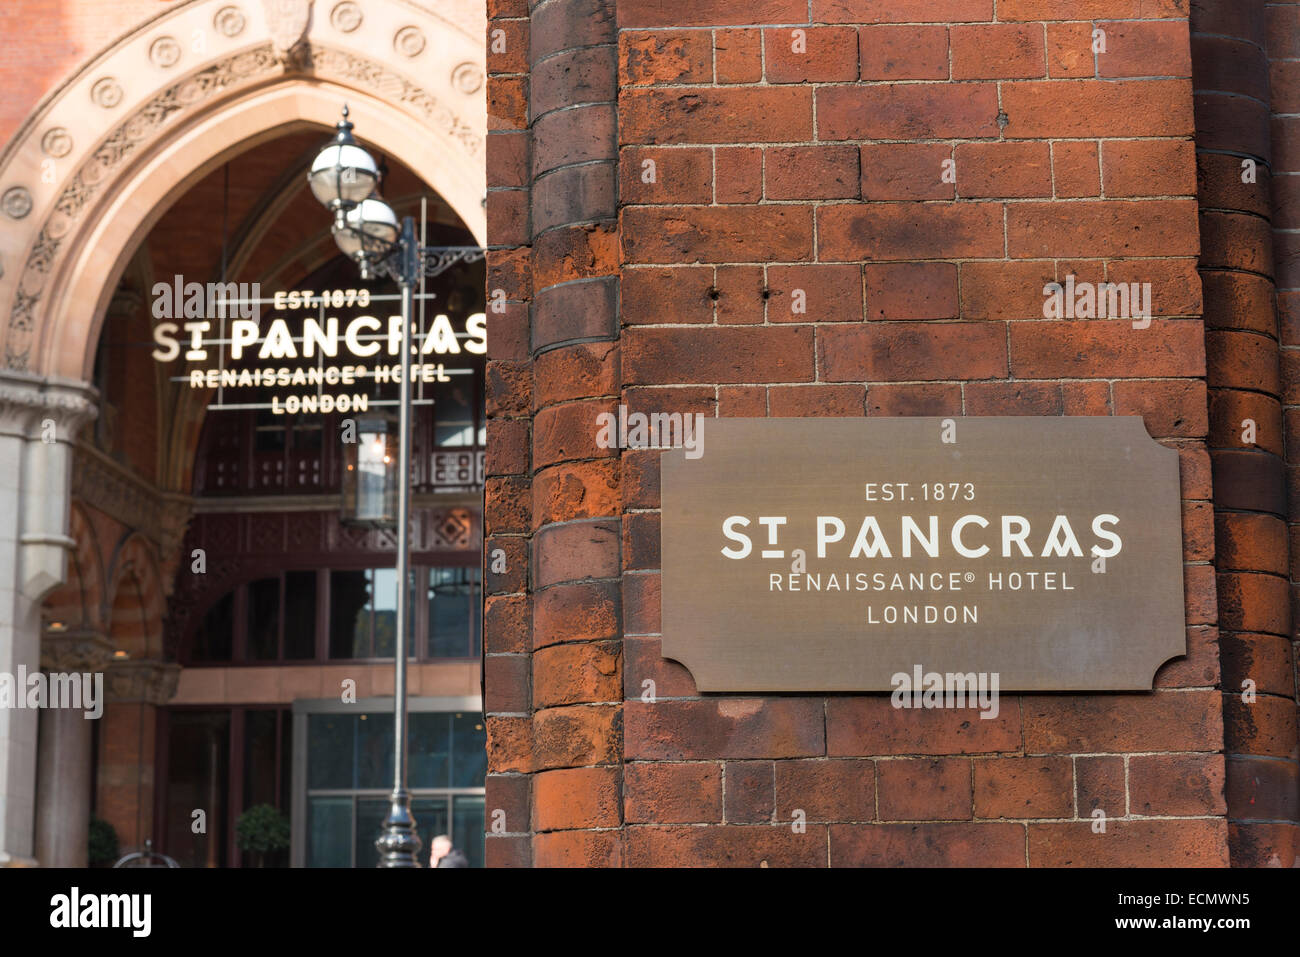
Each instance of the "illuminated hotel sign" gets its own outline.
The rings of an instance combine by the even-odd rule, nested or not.
[[[154,316],[168,318],[155,324],[153,357],[160,362],[184,361],[193,365],[184,375],[172,376],[192,388],[218,390],[218,398],[208,409],[263,408],[278,414],[366,411],[372,405],[395,404],[396,400],[377,400],[372,397],[373,385],[401,383],[402,321],[396,312],[400,295],[373,295],[368,289],[281,291],[263,300],[254,292],[248,297],[221,296],[202,303],[184,295],[178,280],[174,296],[168,284],[156,285]],[[438,312],[413,330],[412,383],[449,382],[452,375],[473,373],[455,359],[486,354],[486,316],[480,312],[457,319]],[[264,387],[276,390],[268,402],[228,402],[224,391]],[[271,305],[270,321],[260,314],[262,305]],[[204,289],[194,282],[195,296],[202,298]],[[416,296],[417,304],[435,296]]]
[[[997,418],[719,419],[711,422],[703,456],[691,459],[679,448],[662,454],[662,654],[687,666],[701,691],[890,691],[901,673],[995,674],[1003,691],[1150,689],[1159,665],[1186,652],[1178,453],[1151,440],[1139,417],[1009,417]]]

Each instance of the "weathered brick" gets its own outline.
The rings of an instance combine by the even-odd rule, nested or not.
[[[784,266],[773,265],[767,268],[767,302],[766,316],[769,322],[857,322],[863,318],[862,272],[860,266],[851,264],[839,265],[812,264]]]
[[[1031,753],[1214,750],[1222,735],[1222,717],[1217,696],[1211,692],[1188,691],[1184,692],[1162,692],[1138,696],[1092,697],[1073,695],[1055,697],[1025,696],[1021,698],[1025,749]]]
[[[957,823],[835,824],[830,826],[831,867],[1021,867],[1025,865],[1025,826],[1021,824],[994,822],[961,822]]]
[[[735,758],[745,759],[819,756],[826,751],[821,703],[818,699],[794,698],[726,698],[719,700],[697,701],[660,700],[653,704],[637,701],[626,702],[626,757],[633,758],[672,760]]]
[[[831,756],[888,755],[946,755],[1016,751],[1021,747],[1020,718],[1017,709],[1003,706],[996,718],[986,719],[975,709],[955,709],[915,710],[894,708],[888,697],[832,697],[827,699],[826,716],[827,753]]]
[[[665,762],[633,762],[626,765],[624,771],[624,814],[628,823],[666,824],[719,823],[722,819],[722,766],[716,762],[671,763]]]
[[[859,158],[857,149],[852,146],[829,146],[774,148],[766,149],[764,159],[764,193],[768,199],[836,199],[857,198],[860,192]]]
[[[955,151],[958,193],[963,197],[1029,197],[1052,196],[1052,178],[1049,146],[1045,143],[1016,143],[957,144]]]
[[[1129,760],[1129,786],[1132,813],[1148,816],[1198,816],[1221,815],[1226,809],[1224,794],[1224,756],[1220,754],[1206,755],[1134,755]]]
[[[576,705],[544,709],[534,714],[532,732],[533,757],[537,768],[577,767],[618,762],[622,748],[622,705]]]
[[[952,758],[928,759],[905,759],[877,761],[878,814],[884,821],[917,820],[969,820],[972,815],[971,767],[969,760]]]
[[[1102,21],[1096,26],[1105,32],[1105,50],[1097,55],[1098,75],[1105,77],[1191,76],[1191,60],[1187,19],[1163,21],[1132,21],[1124,22]]]
[[[1028,757],[974,759],[974,798],[975,816],[981,818],[1066,818],[1074,816],[1074,778],[1073,763],[1069,757],[1034,756]]]
[[[958,316],[958,271],[955,263],[891,263],[887,264],[869,264],[865,266],[866,314],[868,318],[878,320],[954,319]]]
[[[541,590],[534,596],[533,647],[540,648],[562,641],[582,642],[615,639],[620,635],[620,600],[616,582],[584,582],[575,584],[563,584]]]
[[[941,416],[962,414],[962,388],[959,384],[929,383],[909,384],[872,384],[868,386],[867,395],[868,416]]]
[[[861,205],[838,205],[822,207],[818,210],[818,256],[825,261],[855,261],[966,258],[994,258],[1003,256],[1002,207],[996,203],[878,203]]]
[[[620,214],[626,260],[633,263],[707,262],[715,263],[811,260],[813,245],[812,210],[801,205],[718,207],[696,206],[652,207],[626,207]]]
[[[1051,144],[1055,195],[1059,198],[1092,197],[1099,196],[1101,191],[1100,181],[1099,150],[1097,142],[1058,141]]]
[[[798,83],[852,81],[858,80],[858,33],[853,27],[798,27],[800,36],[794,37],[794,28],[768,28],[763,30],[764,61],[766,78],[769,83]]]
[[[678,84],[709,82],[713,77],[712,42],[708,32],[685,30],[621,30],[619,36],[619,81],[621,86],[643,86],[667,83]]]
[[[1006,335],[1004,329],[985,323],[872,323],[861,326],[826,326],[818,329],[818,363],[823,379],[833,382],[883,380],[933,380],[999,377],[1007,373]]]
[[[869,821],[875,817],[875,762],[861,759],[799,759],[775,761],[775,806],[777,821],[793,821],[800,810],[807,821]]]
[[[724,765],[724,817],[727,824],[745,824],[772,822],[774,814],[774,761],[727,761]]]
[[[542,831],[613,827],[621,822],[620,774],[616,767],[557,769],[540,773],[533,778],[534,798],[533,829]]]
[[[819,90],[817,100],[817,120],[819,137],[826,140],[971,138],[998,136],[996,84],[972,82],[968,83],[915,83],[879,86],[830,86]]]
[[[1066,823],[1032,823],[1028,825],[1028,853],[1030,867],[1226,867],[1228,862],[1225,820],[1108,821],[1105,833],[1093,833],[1092,822]]]
[[[1002,109],[1010,119],[1005,134],[1019,138],[1063,137],[1184,136],[1193,133],[1193,123],[1190,81],[1185,79],[1139,80],[1080,80],[1015,81],[1002,84]]]
[[[983,79],[1015,79],[1044,77],[1046,66],[1044,32],[1040,24],[1000,24],[956,25],[951,28],[952,60],[952,75],[954,80]]]
[[[593,702],[622,701],[621,653],[617,642],[563,644],[540,648],[532,655],[533,677],[533,705],[538,708]]]
[[[1198,376],[1204,373],[1203,343],[1199,323],[1174,320],[1153,320],[1148,329],[1134,329],[1130,320],[1085,320],[1079,321],[1025,322],[1012,323],[1010,335],[1010,364],[1013,375],[1028,378],[1135,378],[1147,376]]]
[[[762,88],[733,89],[704,87],[661,89],[628,89],[621,94],[619,105],[619,133],[623,145],[675,143],[740,143],[803,142],[812,138],[812,92],[810,87],[777,86]]]
[[[659,383],[788,382],[812,381],[814,377],[812,329],[805,327],[666,329],[635,327],[625,331],[623,347],[623,371],[625,383]]]
[[[803,867],[826,866],[826,830],[824,825],[809,825],[803,833],[795,833],[788,824],[691,827],[687,826],[638,826],[627,829],[627,864],[632,867],[697,867],[703,865],[726,867]]]

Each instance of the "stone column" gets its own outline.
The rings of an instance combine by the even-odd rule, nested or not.
[[[86,710],[49,708],[40,713],[36,824],[36,857],[43,867],[86,867],[88,862],[88,830],[91,806],[92,737],[97,725]],[[102,633],[91,631],[68,631],[47,634],[41,644],[41,665],[47,673],[102,675],[112,656],[112,644]],[[103,698],[95,700],[102,716]],[[98,692],[106,690],[101,678]]]
[[[67,554],[74,544],[67,534],[71,445],[81,425],[95,415],[94,390],[83,382],[45,377],[0,370],[0,514],[6,518],[0,524],[0,671],[17,676],[20,666],[33,675],[40,667],[40,605],[45,596],[65,578]],[[32,864],[37,760],[37,713],[28,709],[0,709],[0,866]]]

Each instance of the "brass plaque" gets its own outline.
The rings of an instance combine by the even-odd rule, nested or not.
[[[989,418],[707,419],[701,453],[672,448],[662,454],[662,654],[687,666],[701,691],[890,691],[898,674],[971,673],[996,675],[1001,691],[1148,690],[1161,663],[1186,653],[1178,455],[1150,438],[1140,417],[993,417]]]

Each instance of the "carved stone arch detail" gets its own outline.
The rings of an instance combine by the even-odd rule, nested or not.
[[[401,0],[367,2],[363,19],[332,17],[324,1],[314,16],[298,17],[312,0],[189,0],[145,22],[108,47],[44,100],[0,155],[0,190],[21,189],[31,202],[0,209],[6,227],[0,231],[0,329],[4,368],[84,377],[89,364],[85,339],[97,330],[113,283],[124,267],[123,239],[136,241],[179,194],[216,163],[291,128],[328,127],[345,99],[365,137],[401,159],[445,198],[481,242],[485,238],[483,157],[487,118],[482,91],[468,93],[453,77],[455,63],[483,61],[481,7],[463,0],[440,14]],[[391,42],[397,30],[416,23],[429,43],[417,56],[394,55]],[[163,65],[149,55],[161,37],[183,38],[203,35],[203,44],[167,45]],[[95,278],[93,315],[86,321],[85,276]],[[43,182],[40,163],[55,157],[55,182]],[[68,322],[75,326],[76,349],[67,354]],[[80,320],[68,316],[74,287]],[[130,230],[110,224],[113,217],[126,217]],[[163,178],[150,189],[140,188],[145,177]],[[296,41],[288,34],[301,19]]]
[[[153,545],[141,533],[128,534],[118,545],[113,556],[110,572],[111,586],[107,602],[111,617],[107,623],[109,633],[117,644],[136,658],[160,658],[162,654],[162,633],[166,602],[160,570]],[[123,620],[123,613],[133,616]],[[138,611],[138,621],[134,616]]]

